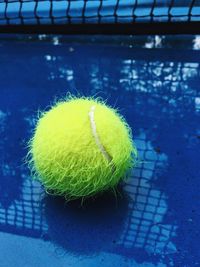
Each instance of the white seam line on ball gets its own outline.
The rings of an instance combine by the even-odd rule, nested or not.
[[[107,160],[109,162],[113,161],[112,160],[111,156],[109,155],[104,147],[101,142],[96,129],[96,125],[94,117],[95,110],[95,106],[92,106],[89,113],[91,129],[92,129],[92,133],[96,143],[99,149],[103,155]]]

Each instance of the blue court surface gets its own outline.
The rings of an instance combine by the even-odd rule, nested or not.
[[[189,267],[200,266],[200,197],[200,162],[199,158],[200,140],[200,36],[167,37],[163,36],[126,37],[116,36],[84,36],[22,36],[2,35],[0,41],[0,200],[0,267],[100,267],[169,267]],[[97,198],[86,201],[82,207],[79,201],[66,203],[64,199],[47,195],[39,182],[33,180],[27,166],[23,162],[27,152],[27,143],[32,135],[38,111],[48,109],[54,101],[66,96],[69,92],[75,95],[94,96],[102,97],[109,105],[118,108],[132,128],[134,138],[139,154],[139,161],[130,178],[119,186],[118,198],[108,192]]]

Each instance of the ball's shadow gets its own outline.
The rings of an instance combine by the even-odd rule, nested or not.
[[[128,198],[119,187],[119,192],[116,197],[112,192],[107,192],[100,196],[94,199],[87,199],[83,204],[78,200],[67,203],[62,197],[47,196],[44,200],[45,204],[45,214],[48,226],[48,235],[51,241],[57,245],[62,247],[66,252],[76,254],[94,254],[100,251],[110,251],[120,237],[122,232],[128,209]]]

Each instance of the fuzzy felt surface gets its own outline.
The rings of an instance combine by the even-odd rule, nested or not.
[[[132,140],[132,135],[129,127],[122,116],[119,115],[117,111],[105,105],[102,101],[88,98],[76,98],[56,103],[49,111],[42,113],[38,121],[32,138],[29,145],[29,154],[31,155],[30,164],[36,178],[42,182],[47,191],[49,190],[58,195],[62,195],[69,199],[81,198],[94,195],[105,190],[114,188],[120,180],[124,178],[128,170],[134,165],[137,152]]]

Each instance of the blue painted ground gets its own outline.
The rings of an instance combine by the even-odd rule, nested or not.
[[[47,38],[43,36],[21,39],[13,37],[2,36],[0,43],[0,204],[0,267],[46,266],[53,267],[70,266],[74,267],[113,266],[129,267],[138,266],[160,266],[191,267],[200,265],[199,239],[200,231],[200,202],[199,198],[200,178],[199,160],[200,140],[200,93],[199,89],[200,79],[200,51],[191,48],[200,48],[198,38],[193,42],[193,36],[182,40],[176,37],[170,39],[152,38],[125,39],[115,37],[115,42],[101,37],[73,38]],[[39,183],[32,180],[28,167],[22,163],[27,152],[26,144],[32,134],[38,110],[45,110],[54,100],[64,96],[69,92],[77,95],[100,96],[113,106],[118,108],[125,117],[132,128],[134,137],[139,153],[140,162],[130,178],[119,187],[120,194],[117,200],[110,192],[97,199],[86,202],[81,209],[79,201],[67,204],[62,198],[47,196]]]

